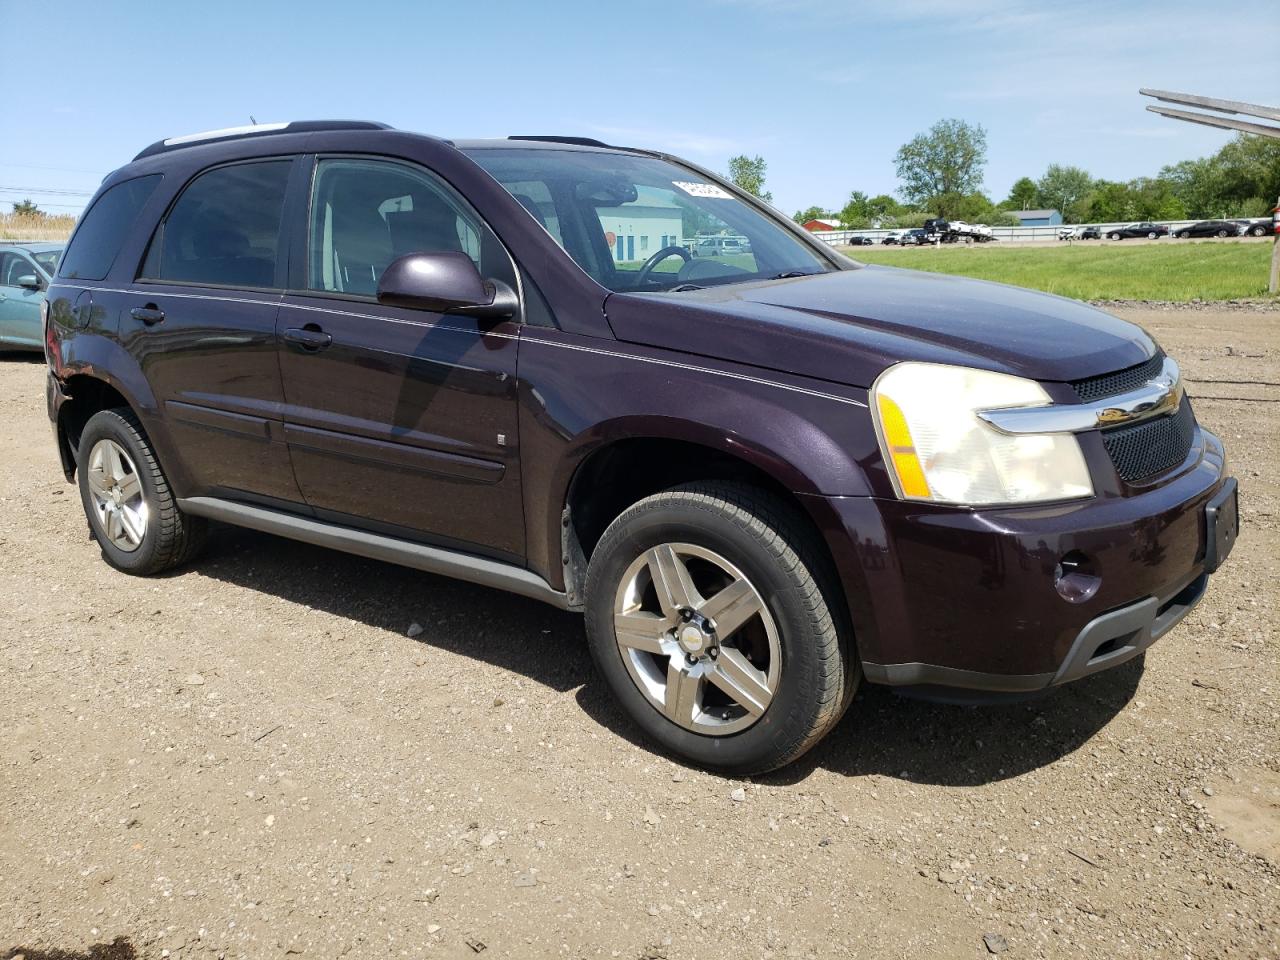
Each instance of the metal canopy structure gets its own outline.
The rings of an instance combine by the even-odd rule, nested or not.
[[[1280,108],[1262,105],[1140,87],[1139,93],[1167,103],[1195,107],[1223,114],[1242,115],[1280,123]],[[1273,126],[1201,112],[1176,109],[1157,105],[1147,105],[1147,111],[1171,118],[1224,129],[1236,130],[1269,138],[1280,139],[1280,126]]]

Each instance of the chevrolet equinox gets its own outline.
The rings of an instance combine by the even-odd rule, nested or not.
[[[447,141],[364,122],[312,121],[227,130],[156,142],[106,179],[78,224],[47,295],[44,322],[49,411],[67,481],[77,481],[89,525],[107,563],[130,574],[153,574],[192,559],[212,519],[479,583],[583,612],[590,650],[614,697],[645,733],[676,755],[731,774],[756,773],[788,763],[816,743],[840,719],[861,680],[973,699],[1031,695],[1138,657],[1198,601],[1238,534],[1236,489],[1220,439],[1198,425],[1176,365],[1142,329],[1083,303],[991,283],[861,264],[844,257],[732,183],[676,157],[569,136]]]

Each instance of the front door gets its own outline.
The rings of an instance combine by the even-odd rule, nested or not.
[[[13,346],[41,347],[40,305],[44,297],[43,291],[35,287],[25,287],[19,284],[19,279],[40,276],[34,264],[17,251],[0,252],[0,349]]]
[[[484,275],[515,284],[514,268],[503,246],[464,201],[428,171],[399,161],[336,157],[317,160],[312,186],[304,270],[297,273],[278,320],[280,359],[286,402],[285,431],[297,480],[309,506],[326,519],[513,559],[523,559],[524,537],[516,426],[516,366],[519,325],[380,305],[375,297],[379,276],[392,260],[407,253],[446,250],[468,253]]]

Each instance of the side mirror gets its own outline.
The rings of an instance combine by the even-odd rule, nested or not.
[[[501,281],[484,279],[469,256],[459,252],[411,253],[398,258],[389,265],[378,280],[377,302],[388,305],[444,313],[462,314],[487,319],[505,319],[515,315],[518,307],[518,297],[511,287]]]
[[[24,275],[17,278],[17,285],[22,288],[33,290],[38,290],[42,287],[39,278],[35,275]]]

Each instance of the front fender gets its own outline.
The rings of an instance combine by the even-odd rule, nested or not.
[[[521,404],[520,429],[530,567],[557,583],[562,571],[560,524],[573,476],[598,449],[625,439],[670,440],[701,447],[744,461],[793,493],[827,496],[863,496],[890,491],[867,405],[866,391],[729,365],[611,341],[576,339],[555,330],[524,339],[520,355]]]

